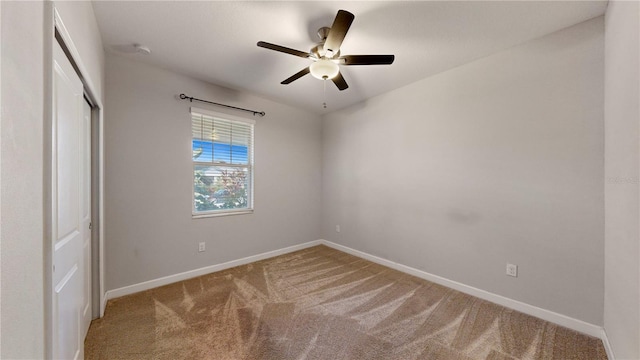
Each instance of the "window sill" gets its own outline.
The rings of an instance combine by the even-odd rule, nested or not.
[[[232,211],[228,211],[216,213],[192,213],[192,219],[197,219],[215,217],[229,216],[236,215],[252,214],[254,212],[253,209],[242,209],[244,210]]]

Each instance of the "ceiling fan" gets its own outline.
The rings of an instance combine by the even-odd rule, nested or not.
[[[261,41],[257,43],[257,46],[293,55],[311,59],[314,63],[281,82],[284,85],[289,84],[294,81],[309,73],[316,78],[323,80],[331,79],[341,92],[349,87],[340,71],[339,65],[388,65],[393,63],[394,59],[394,55],[340,55],[340,47],[355,17],[352,13],[344,10],[339,10],[331,27],[323,27],[318,30],[318,34],[320,41],[318,45],[312,48],[309,52],[305,52]]]

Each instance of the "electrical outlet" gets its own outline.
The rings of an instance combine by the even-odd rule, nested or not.
[[[341,229],[340,231],[340,225],[336,225],[336,227],[335,228],[337,233],[340,233]]]
[[[198,252],[204,252],[205,250],[205,242],[200,242],[198,246]]]
[[[506,268],[506,275],[514,277],[517,277],[517,271],[518,269],[517,265],[507,263]]]

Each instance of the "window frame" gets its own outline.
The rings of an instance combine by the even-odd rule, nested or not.
[[[239,122],[249,124],[251,129],[250,140],[251,144],[247,151],[248,165],[228,164],[217,164],[213,162],[198,162],[193,160],[193,132],[191,135],[189,145],[191,157],[191,199],[192,219],[226,216],[236,215],[251,214],[254,212],[254,204],[255,192],[254,183],[255,173],[254,175],[255,165],[254,157],[255,149],[255,120],[247,118],[195,107],[190,107],[190,118],[191,128],[193,125],[193,114],[201,115],[231,122]],[[219,166],[243,168],[249,167],[249,185],[250,189],[247,201],[247,207],[238,209],[223,209],[203,211],[197,212],[195,205],[195,182],[194,184],[195,169],[197,165],[204,166]]]

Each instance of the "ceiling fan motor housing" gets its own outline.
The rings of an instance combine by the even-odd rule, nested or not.
[[[340,56],[340,50],[339,50],[330,57],[327,57],[326,51],[324,49],[323,43],[321,43],[311,49],[310,52],[315,58],[319,60],[324,58],[331,59],[336,58]]]

